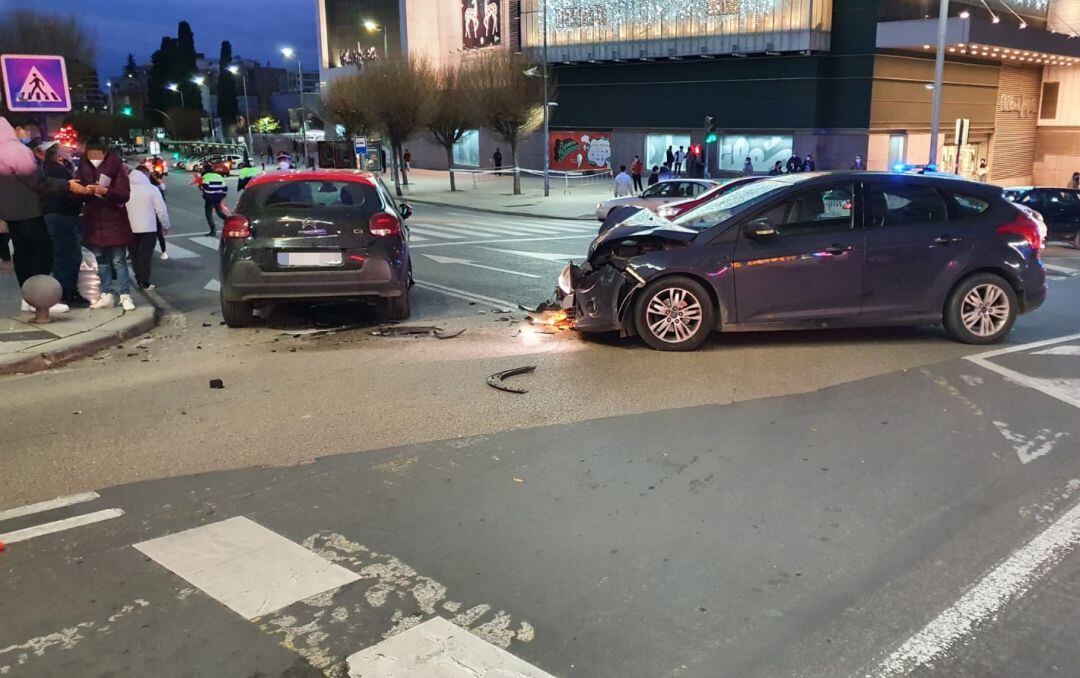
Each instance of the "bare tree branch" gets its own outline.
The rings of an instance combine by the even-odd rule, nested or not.
[[[453,66],[446,66],[436,74],[437,87],[433,112],[427,127],[432,138],[445,149],[449,173],[451,191],[457,190],[453,168],[453,146],[462,139],[465,133],[477,126],[474,108],[471,103],[473,97],[467,87],[466,79],[460,69]]]
[[[96,54],[96,43],[93,35],[76,17],[26,9],[19,9],[6,12],[0,20],[0,44],[4,53],[61,55],[69,62],[76,62],[88,67],[93,67]]]

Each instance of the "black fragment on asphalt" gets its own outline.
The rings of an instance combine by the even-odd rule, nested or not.
[[[506,370],[490,375],[487,379],[488,385],[498,390],[510,393],[521,394],[529,393],[527,389],[506,385],[503,380],[508,377],[535,372],[537,365],[530,365]]]

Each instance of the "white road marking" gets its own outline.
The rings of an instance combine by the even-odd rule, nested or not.
[[[187,233],[178,233],[170,232],[166,237],[166,239],[179,238],[183,238],[197,236],[204,236],[207,231],[202,231]],[[175,209],[175,207],[170,206],[170,209]]]
[[[584,258],[584,255],[568,255],[562,254],[499,249],[487,247],[483,247],[482,249],[524,257],[554,262],[567,262],[574,259],[580,260]]]
[[[170,259],[179,259],[196,258],[200,256],[199,254],[175,244],[176,243],[167,243],[167,251]]]
[[[517,307],[515,303],[462,290],[425,281],[416,280],[415,285],[422,288],[449,296],[465,300],[493,306],[500,309],[513,309]]]
[[[244,517],[240,516],[136,544],[135,548],[247,619],[253,619],[315,595],[344,585],[359,579],[359,575],[330,562],[300,545]]]
[[[1070,435],[1066,432],[1054,432],[1049,429],[1042,429],[1029,439],[1028,436],[1009,430],[1007,422],[994,421],[992,422],[1006,440],[1013,444],[1013,448],[1022,464],[1026,464],[1050,453],[1061,438]]]
[[[220,291],[221,287],[220,281],[216,279],[212,279],[204,285],[204,289],[213,292]]]
[[[1044,268],[1050,271],[1070,275],[1080,274],[1080,269],[1076,269],[1068,267],[1046,263],[1044,261]]]
[[[973,356],[967,356],[966,359],[984,368],[997,373],[1018,384],[1038,391],[1080,409],[1080,379],[1049,379],[1033,377],[994,363],[990,359],[998,356],[1035,349],[1080,339],[1080,333],[996,350]]]
[[[0,522],[15,518],[86,502],[98,499],[100,495],[94,491],[58,497],[53,499],[10,509],[0,511]]]
[[[206,236],[202,236],[189,238],[190,241],[212,250],[217,251],[219,248],[220,239],[216,237]]]
[[[1025,593],[1045,574],[1080,543],[1080,503],[1064,514],[969,588],[956,602],[941,613],[879,664],[867,677],[886,678],[908,675],[919,667],[930,665],[968,637],[982,624],[991,619],[1009,602]]]
[[[416,225],[412,227],[412,231],[423,234],[423,235],[433,237],[456,240],[464,238],[466,236],[459,234],[442,230],[438,228],[426,225]]]
[[[498,237],[528,235],[557,234],[559,230],[548,228],[538,228],[504,225],[479,225],[470,223],[452,226],[472,237],[485,237],[487,236]]]
[[[87,514],[81,515],[38,525],[16,531],[0,534],[0,541],[9,544],[27,540],[33,538],[95,523],[119,517],[125,514],[122,509],[111,508]]]
[[[349,678],[477,678],[483,676],[491,678],[554,678],[549,674],[440,617],[435,617],[350,656],[347,660]]]
[[[1038,351],[1032,353],[1032,355],[1051,355],[1074,356],[1080,356],[1080,345],[1067,345],[1065,346],[1060,346]]]
[[[487,244],[517,242],[540,242],[562,240],[583,240],[587,242],[591,241],[595,236],[587,233],[579,235],[553,236],[491,239],[454,242],[435,242],[424,245],[418,245],[413,248],[419,248],[458,245]]]
[[[532,278],[539,278],[542,276],[522,272],[479,264],[470,260],[466,259],[451,257],[447,257],[429,254],[422,254],[426,257],[440,264],[449,265],[460,265],[514,275]]]
[[[410,228],[409,241],[412,242],[422,242],[427,240],[427,238],[414,234]]]

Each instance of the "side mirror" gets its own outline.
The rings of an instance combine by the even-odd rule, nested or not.
[[[408,219],[414,212],[414,210],[410,204],[406,203],[400,203],[400,210],[402,219]]]
[[[766,239],[776,236],[777,232],[766,216],[753,220],[747,223],[744,228],[744,234],[748,237],[754,239]]]

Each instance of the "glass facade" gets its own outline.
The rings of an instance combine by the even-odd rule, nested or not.
[[[615,60],[715,54],[828,50],[833,0],[546,0],[547,11],[549,59],[555,61]],[[522,47],[536,49],[543,43],[542,16],[545,0],[521,0]]]

